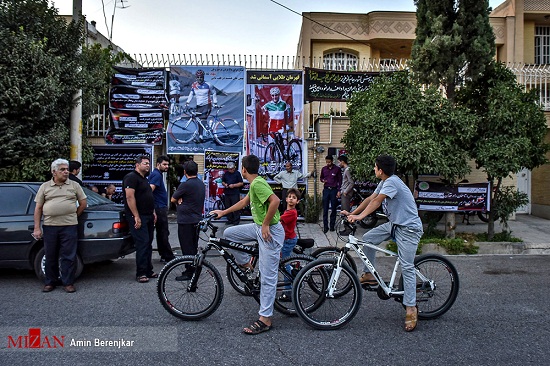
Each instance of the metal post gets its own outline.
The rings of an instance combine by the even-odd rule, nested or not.
[[[78,90],[73,96],[73,100],[78,101],[71,111],[70,116],[70,159],[73,160],[82,161],[82,100],[81,102],[82,94],[82,90]],[[72,17],[75,22],[79,22],[82,12],[82,0],[73,0],[73,12]],[[79,52],[81,52],[81,45],[79,48]],[[81,173],[80,171],[79,178],[81,178]]]

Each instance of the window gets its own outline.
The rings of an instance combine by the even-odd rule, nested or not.
[[[29,204],[32,198],[32,192],[24,187],[7,186],[3,186],[1,190],[2,194],[0,196],[0,216],[11,216],[26,215],[28,211]]]
[[[357,56],[349,53],[343,52],[335,52],[323,55],[323,68],[329,70],[353,71],[357,71]]]
[[[550,64],[550,26],[536,26],[535,35],[535,64]]]

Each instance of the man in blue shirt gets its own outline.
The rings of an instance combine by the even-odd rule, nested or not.
[[[169,241],[169,229],[167,213],[168,213],[168,197],[166,188],[163,177],[163,173],[168,171],[169,167],[169,158],[166,156],[159,156],[156,161],[156,167],[148,177],[149,183],[153,192],[155,210],[157,217],[156,226],[156,235],[158,252],[161,258],[161,262],[167,262],[171,260],[175,257],[171,248]]]
[[[242,176],[240,172],[236,171],[236,165],[232,162],[227,163],[227,169],[222,177],[222,184],[224,187],[224,194],[225,198],[224,203],[225,207],[228,208],[240,201],[240,190],[243,185],[243,180]],[[227,214],[228,223],[226,224],[233,225],[238,225],[240,222],[240,210]]]

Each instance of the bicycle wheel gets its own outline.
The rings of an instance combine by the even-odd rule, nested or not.
[[[216,141],[221,145],[226,146],[233,146],[238,144],[242,140],[243,136],[243,130],[240,126],[237,120],[229,118],[225,118],[220,120],[214,125],[213,130],[213,136]]]
[[[295,139],[291,140],[287,150],[287,155],[288,159],[297,170],[301,171],[302,167],[302,152],[301,145],[299,141]]]
[[[293,299],[295,308],[297,313],[304,322],[315,329],[326,330],[331,330],[341,328],[351,321],[357,313],[360,307],[362,298],[362,290],[357,275],[347,264],[343,264],[339,276],[336,280],[336,288],[343,288],[342,283],[351,283],[351,289],[346,293],[338,297],[329,297],[327,289],[335,266],[335,259],[326,258],[324,259],[318,259],[306,266],[297,276],[293,285]],[[312,282],[315,282],[315,286],[312,286]],[[319,291],[320,287],[324,291]]]
[[[243,282],[239,278],[233,270],[229,264],[227,264],[226,269],[226,273],[228,280],[230,284],[236,291],[242,295],[248,296],[252,295],[247,291],[245,290],[245,286]],[[251,263],[254,269],[256,267],[258,260],[256,256],[251,258]],[[251,276],[257,276],[258,272],[256,269]]]
[[[419,256],[415,258],[415,268],[429,280],[424,283],[417,275],[416,296],[416,301],[418,309],[418,316],[422,319],[431,319],[439,317],[450,309],[457,297],[459,289],[459,279],[457,270],[451,262],[443,256],[435,254],[428,254]],[[401,276],[399,284],[399,289],[403,290],[403,279]],[[430,284],[433,283],[433,288]]]
[[[336,258],[340,254],[340,250],[336,247],[327,247],[318,249],[312,253],[312,256],[316,258]],[[334,293],[335,298],[343,295],[352,289],[352,282],[341,282],[342,287],[338,287]],[[353,272],[357,273],[357,266],[355,262],[348,252],[346,253],[344,259],[344,263],[348,265],[352,270]]]
[[[193,267],[195,256],[188,255],[176,258],[168,263],[160,272],[157,284],[157,293],[160,301],[164,308],[171,314],[177,317],[187,320],[198,320],[213,314],[222,302],[224,289],[222,279],[217,269],[205,259],[202,264],[196,286],[194,290],[189,289],[190,280],[178,281],[176,277],[181,276],[189,267]]]
[[[478,211],[477,214],[478,218],[482,221],[486,223],[490,222],[489,221],[489,212]],[[495,223],[499,218],[499,214],[495,214],[494,219]]]
[[[264,162],[267,166],[266,167],[266,172],[269,173],[274,172],[278,172],[281,168],[283,161],[283,157],[280,151],[275,144],[275,143],[271,142],[266,148],[264,155]]]
[[[192,117],[188,120],[177,119],[169,124],[169,133],[172,137],[177,143],[188,143],[194,139],[195,139],[198,133],[198,127],[196,123]]]
[[[314,257],[306,255],[293,255],[281,260],[279,264],[277,288],[276,289],[276,296],[274,305],[275,309],[284,314],[289,315],[295,315],[296,311],[291,299],[292,297],[292,284],[296,276],[300,271],[304,267],[315,260]]]

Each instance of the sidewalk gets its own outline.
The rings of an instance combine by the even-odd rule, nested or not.
[[[529,215],[516,215],[515,220],[510,220],[509,225],[512,232],[512,236],[524,240],[519,243],[501,242],[479,242],[475,244],[479,247],[478,254],[545,254],[550,255],[550,220],[548,220]],[[302,222],[298,222],[297,230],[301,238],[313,238],[315,241],[315,246],[312,250],[319,247],[333,246],[337,245],[342,247],[343,241],[333,232],[323,233],[321,223],[314,224]],[[487,224],[476,219],[472,221],[471,225],[464,224],[458,220],[458,215],[456,232],[481,233],[487,231]],[[177,233],[177,226],[175,214],[171,213],[169,218],[170,226],[170,242],[175,251],[179,251],[179,243]],[[221,228],[218,232],[218,236],[223,236],[223,230],[227,227],[223,221],[215,224]],[[356,236],[360,238],[368,229],[358,228]],[[502,231],[499,223],[495,223],[495,232],[497,233]],[[438,225],[437,229],[444,230],[444,225],[441,221]],[[241,223],[248,223],[252,221],[241,220]],[[156,248],[156,239],[153,243],[153,248]],[[158,253],[153,253],[154,258],[158,257]],[[423,252],[430,251],[428,247]],[[386,221],[380,220],[379,224]]]

